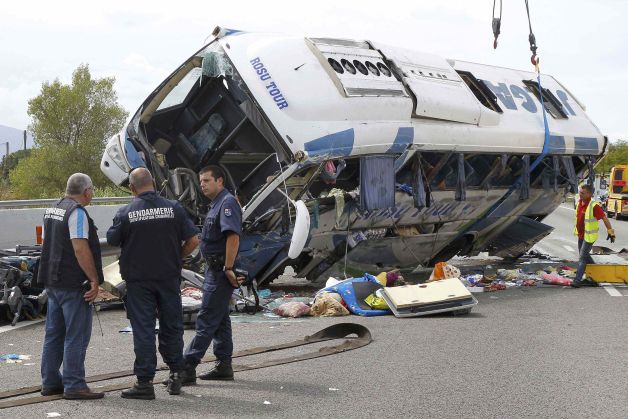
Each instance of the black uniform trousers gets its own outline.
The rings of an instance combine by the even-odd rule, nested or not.
[[[203,294],[202,305],[197,316],[196,327],[196,334],[186,349],[184,359],[186,368],[195,368],[201,361],[209,347],[213,342],[213,352],[218,361],[224,364],[231,364],[233,351],[233,345],[229,303],[234,289],[230,284],[224,272],[206,269],[203,287]]]
[[[126,309],[133,331],[134,350],[135,354],[134,373],[140,381],[149,381],[154,378],[157,362],[155,346],[155,334],[156,318],[159,318],[159,330],[158,334],[159,350],[165,363],[169,366],[171,371],[178,372],[183,369],[183,318],[179,278],[173,278],[166,280],[151,280],[127,282],[127,294]]]

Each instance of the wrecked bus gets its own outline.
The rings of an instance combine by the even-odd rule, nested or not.
[[[517,70],[446,59],[433,55],[384,45],[376,42],[252,33],[216,27],[213,41],[195,53],[148,96],[125,128],[108,142],[100,167],[116,185],[126,185],[130,168],[144,165],[152,171],[160,194],[179,201],[200,224],[208,203],[199,188],[197,171],[207,164],[219,164],[227,173],[226,187],[238,197],[244,211],[239,260],[260,283],[271,281],[290,264],[298,275],[312,280],[352,269],[359,272],[426,265],[458,255],[473,255],[483,252],[514,259],[553,230],[541,221],[553,211],[603,153],[607,140],[585,114],[585,106],[552,76]],[[295,223],[294,201],[299,201],[310,217],[309,225],[300,222],[302,246],[289,249]]]

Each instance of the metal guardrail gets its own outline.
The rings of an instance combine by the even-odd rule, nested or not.
[[[39,207],[46,207],[51,205],[58,201],[58,199],[37,199],[35,200],[18,200],[0,201],[0,209]],[[126,196],[122,197],[96,197],[92,198],[92,204],[104,204],[123,203],[127,203],[131,201],[133,197],[131,196]]]
[[[41,253],[41,245],[18,245],[14,248],[4,249],[0,249],[0,255],[20,255],[27,256],[25,255],[37,256]],[[101,257],[115,256],[119,255],[121,250],[119,247],[112,246],[108,244],[106,238],[100,238],[99,241],[101,249]]]

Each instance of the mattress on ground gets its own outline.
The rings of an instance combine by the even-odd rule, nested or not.
[[[382,292],[382,297],[390,307],[393,314],[398,318],[409,317],[415,317],[441,313],[447,312],[460,313],[469,313],[473,307],[477,304],[477,300],[472,295],[464,299],[458,299],[414,306],[399,309],[394,307],[386,293]]]
[[[396,317],[415,317],[446,312],[463,313],[469,313],[478,302],[457,277],[423,284],[405,286],[390,288],[384,288],[381,292],[382,296]]]
[[[392,308],[400,309],[438,303],[457,300],[466,300],[472,295],[458,278],[450,278],[423,284],[408,285],[397,287],[388,287],[384,288],[384,292],[392,304]]]

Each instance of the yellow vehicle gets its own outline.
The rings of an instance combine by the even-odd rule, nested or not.
[[[613,213],[617,219],[622,216],[628,216],[628,165],[616,165],[611,170],[609,184],[609,194],[607,200],[607,211],[609,214]]]

